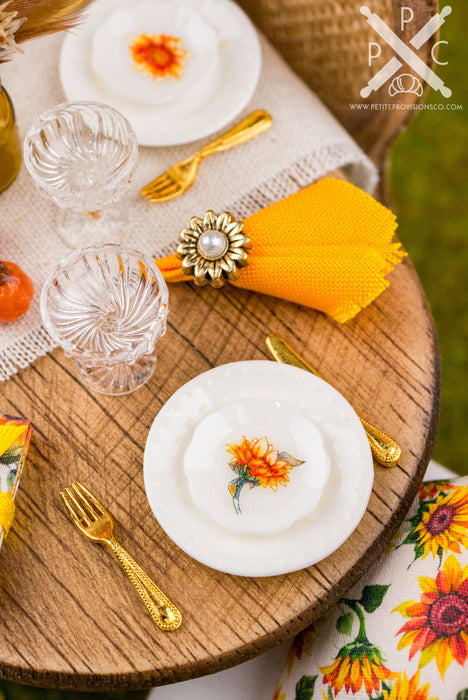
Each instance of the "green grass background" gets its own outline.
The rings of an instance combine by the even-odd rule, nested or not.
[[[468,3],[464,0],[451,0],[453,11],[443,28],[443,38],[450,43],[441,47],[439,60],[449,60],[449,65],[437,68],[440,75],[453,92],[449,102],[463,105],[463,111],[422,111],[397,141],[393,150],[391,180],[392,205],[399,218],[399,235],[414,262],[431,305],[439,335],[442,361],[442,398],[440,423],[433,457],[459,473],[468,473],[468,463],[465,458],[468,447],[468,432],[465,428],[465,420],[468,415],[468,396],[466,392],[468,323],[468,287],[466,280],[468,269],[468,249],[466,242],[468,223],[466,174],[468,169],[468,82],[466,76],[468,65],[468,43],[465,29],[468,25]],[[76,700],[87,698],[89,694],[39,690],[0,681],[0,700]],[[126,693],[92,694],[103,700],[143,700],[147,693]],[[433,91],[425,102],[439,105],[448,101]]]
[[[467,181],[468,159],[468,43],[466,31],[468,24],[468,2],[464,0],[451,0],[452,11],[442,30],[442,38],[449,43],[440,47],[439,60],[449,62],[447,66],[439,66],[436,71],[453,93],[449,101],[432,90],[425,102],[437,105],[451,103],[462,105],[464,109],[455,111],[422,111],[398,139],[392,153],[391,190],[392,205],[399,218],[399,235],[415,265],[432,308],[439,337],[442,365],[442,389],[440,421],[433,458],[459,473],[468,474],[468,431],[465,426],[468,415],[467,377],[468,373],[468,247],[466,243],[468,234],[468,192]]]

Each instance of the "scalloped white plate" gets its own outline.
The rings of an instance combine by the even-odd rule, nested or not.
[[[83,27],[65,37],[60,56],[60,80],[68,100],[93,100],[106,103],[121,111],[132,123],[141,146],[165,146],[183,144],[206,137],[225,127],[249,102],[257,86],[261,67],[261,51],[257,32],[246,14],[232,0],[155,0],[153,6],[146,0],[132,4],[126,0],[96,0],[87,11],[87,20]],[[133,71],[122,33],[122,16],[129,29],[128,37],[146,33],[156,33],[159,26],[165,31],[172,31],[184,39],[188,52],[187,64],[179,85],[170,82],[157,84]],[[165,2],[168,6],[166,24],[162,25],[163,9]],[[194,32],[198,33],[198,46],[194,41]],[[148,86],[148,95],[143,92],[145,82]],[[128,59],[129,68],[122,67]],[[105,51],[100,44],[105,41]]]
[[[213,568],[232,574],[248,576],[268,576],[282,574],[310,566],[332,553],[351,535],[366,510],[373,483],[373,462],[367,438],[358,417],[345,398],[324,381],[297,368],[268,361],[247,361],[220,366],[198,376],[179,389],[162,408],[150,429],[144,454],[144,481],[149,504],[162,527],[178,546],[197,560]],[[239,503],[250,521],[238,527],[236,520],[244,516],[235,512],[228,484],[236,475],[229,466],[230,455],[226,451],[226,442],[265,437],[264,432],[273,446],[305,462],[288,473],[290,481],[286,486],[278,485],[276,493],[258,486],[243,488]],[[310,508],[297,490],[306,489],[311,493]],[[309,441],[307,435],[307,424],[311,424]],[[281,522],[275,524],[275,512]]]

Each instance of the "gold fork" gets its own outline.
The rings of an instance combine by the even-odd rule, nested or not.
[[[111,515],[97,499],[80,482],[76,481],[60,493],[72,521],[81,533],[89,540],[107,544],[114,553],[125,572],[136,589],[140,597],[157,626],[164,631],[176,630],[182,622],[182,615],[175,605],[169,600],[120,544],[116,540],[113,534],[114,521]]]
[[[218,152],[224,151],[246,142],[264,132],[272,125],[272,119],[268,112],[261,110],[256,110],[229,131],[214,141],[206,145],[192,156],[174,165],[161,175],[144,187],[140,193],[145,196],[152,202],[158,202],[167,201],[177,197],[186,192],[195,180],[199,165],[204,158]]]

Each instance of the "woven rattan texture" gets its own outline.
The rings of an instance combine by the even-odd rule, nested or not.
[[[371,77],[390,59],[394,52],[380,40],[359,11],[364,0],[238,0],[293,68],[313,89],[371,156],[379,160],[391,141],[413,113],[411,110],[352,110],[349,104],[365,102],[376,104],[399,102],[412,103],[420,99],[413,95],[399,95],[391,99],[386,85],[366,100],[361,99],[360,91]],[[367,6],[377,14],[404,40],[408,41],[437,10],[437,0],[368,0]],[[400,24],[400,9],[403,4],[414,11],[414,20],[402,30]],[[369,41],[380,41],[382,54],[368,66]],[[427,42],[418,53],[423,60],[430,65],[434,39]]]

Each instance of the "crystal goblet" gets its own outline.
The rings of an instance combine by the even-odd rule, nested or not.
[[[140,253],[115,244],[105,244],[101,246],[92,246],[70,253],[51,274],[42,291],[40,303],[43,322],[50,335],[63,349],[66,355],[75,359],[77,368],[82,381],[93,390],[101,393],[117,395],[131,392],[143,385],[152,375],[157,360],[154,350],[157,340],[165,333],[168,308],[168,293],[166,284],[158,268]]]
[[[125,208],[105,207],[118,201],[129,187],[137,162],[138,145],[134,131],[127,119],[118,111],[104,104],[88,101],[77,101],[58,105],[42,114],[29,129],[24,142],[24,160],[27,168],[40,192],[44,197],[52,199],[63,211],[58,217],[58,232],[70,248],[77,248],[91,242],[102,242],[116,236],[125,214]]]

